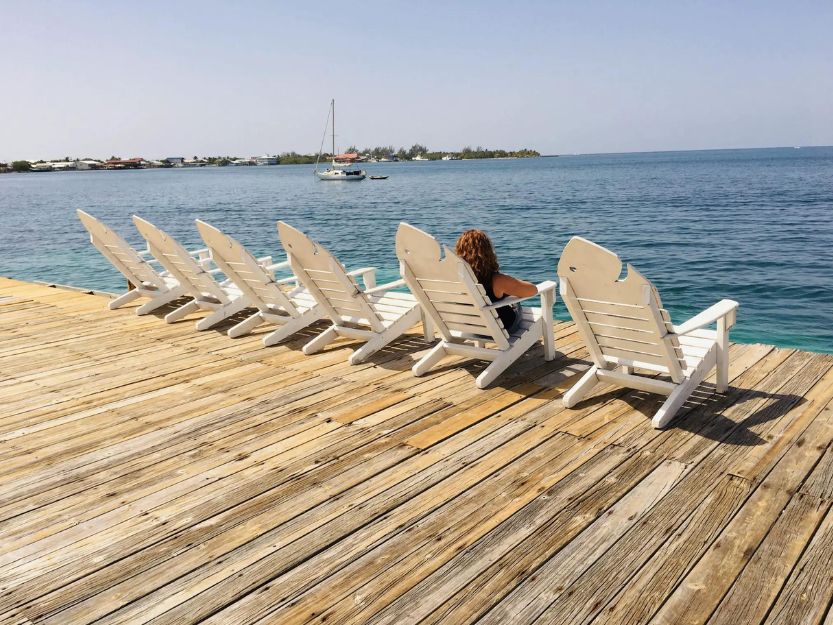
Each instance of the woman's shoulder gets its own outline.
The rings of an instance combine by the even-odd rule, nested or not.
[[[492,275],[491,282],[492,291],[497,295],[497,293],[502,293],[498,297],[502,296],[505,291],[507,286],[510,285],[513,280],[512,276],[498,272],[496,272]]]
[[[491,281],[493,285],[498,285],[502,283],[504,284],[515,279],[507,274],[504,274],[500,272],[495,272],[492,276]]]
[[[537,290],[536,285],[509,275],[498,273],[493,276],[492,283],[493,290],[498,298],[507,295],[511,295],[521,297],[528,297],[534,295]]]

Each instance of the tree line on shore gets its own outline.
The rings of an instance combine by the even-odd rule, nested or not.
[[[400,160],[411,160],[419,156],[431,160],[438,160],[447,155],[463,159],[502,158],[523,158],[540,156],[539,152],[526,148],[518,150],[488,149],[481,146],[474,148],[467,146],[458,151],[440,151],[432,150],[423,144],[416,143],[408,149],[401,147],[397,150],[392,146],[379,146],[360,150],[353,146],[347,148],[348,153],[354,152],[375,158],[389,158],[394,155]]]
[[[445,155],[458,159],[519,158],[527,158],[541,156],[538,151],[526,148],[518,150],[488,149],[479,146],[475,148],[467,146],[458,151],[432,151],[427,147],[418,143],[413,145],[408,149],[401,147],[397,148],[391,145],[386,146],[366,147],[360,150],[356,145],[349,146],[344,152],[348,154],[356,154],[365,158],[397,160],[402,161],[412,160],[417,157],[427,160],[441,160]],[[315,154],[301,154],[293,151],[281,153],[278,157],[280,164],[314,164],[320,157]],[[332,159],[333,155],[329,153],[321,153],[320,162],[325,162]]]

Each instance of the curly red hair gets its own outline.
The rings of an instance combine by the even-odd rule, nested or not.
[[[455,246],[455,253],[469,264],[478,280],[482,284],[490,287],[492,278],[499,270],[499,264],[491,240],[485,232],[475,229],[471,229],[463,232],[458,239]]]

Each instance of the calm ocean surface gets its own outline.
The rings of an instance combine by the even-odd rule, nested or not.
[[[733,341],[767,343],[833,353],[833,147],[574,156],[520,160],[389,163],[367,165],[368,173],[390,175],[389,180],[354,183],[318,182],[308,166],[290,166],[19,174],[0,175],[0,275],[113,291],[124,289],[124,280],[91,245],[73,210],[81,207],[104,221],[138,247],[142,243],[129,218],[134,212],[150,220],[191,247],[202,246],[192,222],[197,216],[227,231],[259,255],[280,254],[274,222],[281,218],[318,239],[351,267],[370,264],[380,267],[380,280],[398,278],[393,238],[399,220],[408,221],[451,245],[462,229],[480,226],[494,239],[503,271],[535,281],[554,278],[559,253],[571,235],[580,234],[616,252],[654,282],[677,323],[726,296],[741,303]],[[556,316],[566,319],[566,311],[559,301]]]

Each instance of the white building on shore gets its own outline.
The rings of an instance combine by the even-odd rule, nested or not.
[[[77,169],[77,161],[55,161],[48,164],[52,166],[52,171],[69,171]]]

